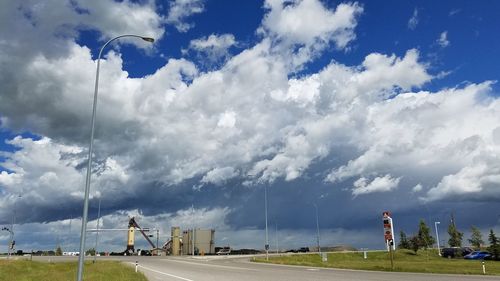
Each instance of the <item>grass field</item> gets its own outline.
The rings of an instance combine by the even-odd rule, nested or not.
[[[328,253],[328,262],[322,262],[318,254],[294,255],[275,257],[270,257],[268,262],[263,258],[257,258],[253,261],[260,262],[266,262],[280,264],[336,268],[384,271],[391,271],[391,266],[388,252],[369,252],[367,260],[363,258],[363,253],[342,253]],[[436,251],[419,251],[417,255],[408,250],[399,250],[394,253],[394,271],[407,272],[440,273],[463,274],[483,274],[481,261],[477,261],[460,259],[446,259],[438,256]],[[486,274],[491,275],[500,275],[500,261],[485,261]]]
[[[22,260],[0,260],[0,281],[29,281],[33,280],[42,281],[63,281],[76,280],[77,262],[46,263]],[[90,262],[85,264],[84,273],[84,280],[101,281],[145,281],[147,280],[142,273],[135,273],[133,268],[117,262],[109,261],[102,261],[95,264]]]

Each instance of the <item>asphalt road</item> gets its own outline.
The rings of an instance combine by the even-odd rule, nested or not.
[[[263,264],[250,262],[248,257],[241,258],[233,257],[209,257],[205,258],[199,257],[194,258],[190,257],[98,257],[98,260],[113,259],[118,259],[132,266],[138,261],[138,269],[145,274],[150,281],[213,281],[286,281],[303,280],[312,281],[318,280],[353,281],[431,281],[471,281],[500,280],[500,277],[484,276],[432,274],[383,272],[348,270],[318,268]],[[50,261],[64,261],[72,258],[52,257]],[[47,261],[50,257],[34,257],[34,260],[40,260]]]

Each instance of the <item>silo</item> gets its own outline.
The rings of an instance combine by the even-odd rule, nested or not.
[[[176,256],[179,255],[180,255],[180,227],[173,227],[171,228],[172,244],[172,255]]]
[[[201,229],[190,229],[183,231],[183,254],[192,255],[193,253],[193,247],[194,249],[195,255],[215,254],[215,247],[214,243],[215,239],[214,237],[215,231],[214,229]]]
[[[198,251],[198,254],[215,254],[214,236],[215,230],[213,229],[196,229],[195,232],[195,247]]]

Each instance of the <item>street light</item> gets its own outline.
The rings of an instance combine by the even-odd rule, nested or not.
[[[99,75],[100,61],[103,51],[108,44],[117,39],[125,37],[132,37],[141,39],[148,42],[153,43],[154,39],[153,38],[135,35],[120,35],[109,40],[102,46],[99,52],[97,63],[95,85],[92,114],[91,123],[91,130],[89,146],[88,159],[88,164],[87,168],[85,189],[81,232],[80,247],[78,267],[77,277],[77,281],[82,281],[84,263],[86,230],[87,224],[88,208],[89,194],[91,174],[92,150],[93,146],[94,132],[96,111],[97,101],[98,87]]]
[[[194,257],[195,253],[195,217],[194,208],[194,204],[192,204],[192,227],[193,227],[191,235],[191,239],[192,253],[192,257]]]
[[[265,246],[266,256],[266,261],[268,261],[269,260],[268,255],[269,248],[268,231],[268,226],[267,209],[267,185],[265,185],[265,221],[265,234],[266,242]]]
[[[99,196],[98,207],[97,223],[96,228],[96,238],[94,252],[94,257],[93,264],[94,262],[95,264],[98,251],[98,244],[99,226],[100,218],[101,200],[101,196]]]
[[[437,241],[438,255],[441,256],[440,248],[439,239],[438,229],[437,225],[441,223],[439,222],[435,222],[435,226],[436,236],[437,239],[435,240]]]
[[[279,252],[279,248],[278,235],[278,231],[277,224],[275,224],[275,232],[276,248],[276,254],[280,253]]]
[[[316,204],[314,203],[312,204],[314,205],[316,212],[316,218],[317,234],[317,244],[319,255],[321,256],[320,240],[319,227],[319,223],[318,208]]]
[[[18,199],[15,200],[14,204],[13,215],[11,227],[11,235],[12,237],[11,242],[14,241],[14,227],[16,223],[17,204],[17,200],[18,202],[19,198],[22,198],[22,196],[20,193],[18,196]]]
[[[157,226],[156,233],[156,238],[157,242],[156,240],[157,255],[157,256],[161,255],[159,253],[159,230]]]

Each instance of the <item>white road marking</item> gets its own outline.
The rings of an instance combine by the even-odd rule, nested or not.
[[[312,271],[319,271],[319,269],[315,268],[308,268],[305,270]]]
[[[182,277],[167,273],[159,271],[146,267],[142,266],[143,265],[138,265],[139,268],[142,268],[156,273],[161,274],[172,277],[182,280],[187,281],[193,281],[193,280]],[[132,262],[132,264],[133,264],[135,265],[136,264]]]
[[[202,263],[185,261],[181,260],[171,259],[165,259],[161,261],[169,262],[172,261],[172,262],[176,262],[188,264],[204,266],[215,267],[220,268],[237,270],[250,271],[257,271],[259,270],[241,267],[237,267],[220,265],[213,264],[207,263]]]

